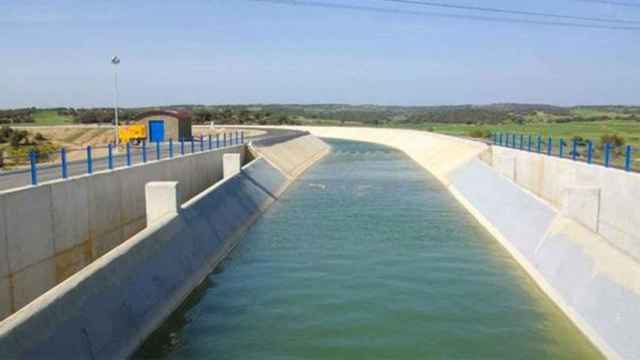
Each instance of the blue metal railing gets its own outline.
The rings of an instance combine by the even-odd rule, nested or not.
[[[557,150],[554,149],[554,138],[548,137],[545,142],[541,136],[537,136],[534,149],[533,135],[528,135],[527,139],[523,133],[519,135],[506,133],[495,133],[491,136],[493,144],[506,147],[540,153],[543,151],[543,146],[546,146],[546,155],[551,156],[557,156],[561,158],[569,158],[574,161],[579,161],[582,157],[586,163],[594,164],[594,146],[591,140],[582,141],[574,138],[571,142],[567,142],[564,138],[557,139]],[[634,149],[631,145],[627,145],[620,147],[616,147],[610,143],[604,143],[602,150],[602,164],[606,167],[613,167],[615,156],[623,155],[622,166],[618,162],[618,166],[626,171],[634,171]],[[585,154],[581,156],[581,147],[585,147]],[[565,151],[569,151],[568,156]]]
[[[112,144],[95,148],[107,149],[107,156],[100,158],[94,158],[94,148],[90,145],[85,148],[85,158],[86,174],[92,174],[97,169],[105,169],[112,170],[116,168],[116,162],[119,158],[125,168],[134,165],[133,157],[132,144],[126,142],[124,155],[116,156],[114,154],[115,149]],[[28,155],[29,171],[32,185],[38,185],[38,167],[39,155],[37,151],[30,151]],[[60,158],[60,174],[63,179],[68,179],[70,164],[68,160],[68,149],[62,148],[57,153]],[[215,135],[215,149],[212,135],[208,135],[208,150],[206,145],[204,136],[199,136],[199,152],[210,151],[221,147],[219,134]],[[245,143],[244,131],[229,133],[229,141],[227,141],[227,133],[223,134],[222,148],[223,147]],[[149,149],[145,140],[140,145],[139,159],[140,163],[146,163],[148,160],[148,151],[154,152],[154,148]],[[168,140],[165,150],[165,156],[169,158],[174,158],[174,146],[173,139]],[[155,142],[155,161],[163,159],[163,146],[162,142]],[[185,148],[184,139],[180,139],[180,155],[185,156]],[[190,139],[191,153],[196,153],[195,138]],[[78,172],[76,164],[84,162],[83,161],[73,161],[74,167],[74,172]],[[58,165],[47,165],[46,168],[56,168]]]

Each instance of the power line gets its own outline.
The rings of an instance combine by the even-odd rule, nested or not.
[[[640,24],[640,21],[636,20],[615,19],[609,18],[589,17],[585,17],[569,15],[527,11],[503,9],[499,8],[458,5],[439,2],[408,0],[380,0],[383,1],[397,3],[435,7],[462,10],[468,10],[484,12],[519,15],[553,18],[560,19],[585,21],[611,23],[617,24],[619,23],[634,24]],[[584,1],[604,1],[602,0],[581,0]]]
[[[389,14],[396,14],[429,17],[449,18],[488,22],[511,23],[576,28],[580,28],[606,30],[616,30],[639,31],[640,27],[626,26],[603,25],[582,23],[553,21],[532,20],[502,17],[494,17],[475,15],[464,15],[445,13],[415,11],[402,9],[373,7],[368,6],[340,4],[317,1],[279,0],[248,0],[253,2],[269,3],[293,6],[311,7],[344,10],[349,10],[371,12]]]
[[[608,5],[616,6],[629,7],[633,7],[640,8],[640,3],[624,2],[617,1],[599,0],[575,0],[577,1],[591,3],[603,4]]]

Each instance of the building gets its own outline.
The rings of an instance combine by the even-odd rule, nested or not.
[[[167,141],[171,139],[175,141],[184,140],[190,140],[192,136],[192,116],[191,112],[187,111],[161,110],[151,110],[138,115],[134,121],[135,123],[144,124],[147,130],[147,138],[148,142]]]

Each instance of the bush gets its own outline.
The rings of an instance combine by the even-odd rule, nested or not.
[[[13,131],[11,135],[10,136],[9,140],[12,147],[19,147],[22,142],[27,139],[28,132],[23,130],[22,131],[18,130],[19,131]]]
[[[472,137],[473,138],[490,138],[491,136],[491,131],[490,131],[486,129],[479,128],[475,128],[477,129],[473,129],[468,132],[468,136]]]
[[[0,143],[4,143],[8,142],[11,135],[13,131],[10,127],[6,126],[2,126],[4,127],[0,128]]]
[[[34,141],[35,140],[39,142],[45,141],[47,139],[40,133],[36,133],[34,137]]]
[[[612,145],[614,155],[620,155],[623,150],[622,148],[625,143],[625,138],[617,134],[603,134],[600,139],[600,148],[602,149],[607,144]]]
[[[603,136],[602,134],[600,141],[603,145],[608,143],[609,144],[616,146],[620,146],[624,145],[625,141],[624,137],[621,136],[617,134],[604,134]]]

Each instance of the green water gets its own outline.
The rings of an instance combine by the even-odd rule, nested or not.
[[[467,359],[489,358],[516,359],[588,359],[601,357],[590,344],[532,283],[507,252],[478,225],[438,182],[401,153],[385,147],[363,143],[332,141],[333,152],[303,176],[250,230],[230,257],[138,351],[137,358],[196,359]]]

